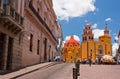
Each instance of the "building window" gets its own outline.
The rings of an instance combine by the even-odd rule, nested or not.
[[[39,14],[39,8],[37,8],[38,12]]]
[[[103,50],[102,45],[100,45],[98,46],[99,54],[103,54]]]
[[[30,34],[30,45],[29,50],[32,51],[33,45],[33,36],[34,35]]]
[[[37,54],[39,55],[40,44],[40,40],[38,40],[37,43]]]
[[[2,6],[2,0],[0,0],[0,9]]]

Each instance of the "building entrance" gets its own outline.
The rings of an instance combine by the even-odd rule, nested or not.
[[[1,33],[0,34],[0,70],[2,70],[4,66],[4,57],[3,59],[4,55],[4,47],[5,49],[4,44],[5,38],[5,34]]]
[[[44,61],[47,61],[47,39],[45,37],[44,42]]]
[[[8,47],[8,51],[7,54],[8,52],[7,57],[7,70],[10,70],[12,66],[12,58],[13,46],[13,38],[9,37]]]

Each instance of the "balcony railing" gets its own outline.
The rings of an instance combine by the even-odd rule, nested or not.
[[[58,43],[58,41],[55,37],[46,23],[41,17],[38,13],[33,6],[31,2],[29,3],[29,7],[31,10],[35,15],[38,19],[48,31],[52,36],[57,43]]]
[[[3,8],[2,16],[5,16],[12,17],[10,18],[14,20],[20,25],[24,24],[23,23],[23,17],[16,12],[15,9],[14,9],[9,5],[4,5]]]
[[[1,11],[0,16],[0,21],[5,22],[3,23],[8,22],[12,24],[10,25],[6,24],[9,26],[13,25],[13,27],[9,27],[9,28],[13,28],[11,29],[16,28],[18,30],[16,31],[21,31],[23,28],[22,24],[23,26],[23,17],[15,11],[15,9],[10,6],[11,5],[5,4],[4,3],[3,8]],[[14,30],[15,30],[16,29],[14,29]]]

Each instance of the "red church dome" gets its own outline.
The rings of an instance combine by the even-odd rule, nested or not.
[[[73,38],[75,37],[73,36],[71,36],[70,41],[69,39],[66,43],[67,45],[70,44],[79,45],[79,42]]]

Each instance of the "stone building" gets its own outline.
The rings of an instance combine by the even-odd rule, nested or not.
[[[54,59],[55,55],[58,51],[57,52],[58,38],[59,36],[61,39],[62,32],[61,27],[57,21],[56,20],[57,18],[53,9],[53,7],[52,0],[0,0],[0,70],[9,70],[23,67],[36,64],[43,62],[48,62],[50,59],[51,61]]]
[[[120,58],[120,32],[119,30],[118,37],[118,48],[116,52],[116,56],[117,62],[118,63],[120,64],[120,60],[119,62]]]
[[[74,47],[74,43],[70,43],[70,45],[66,45],[67,42],[71,40],[71,39],[66,42],[63,48],[63,52],[62,50],[65,59],[67,59],[66,63],[67,62],[71,62],[71,59],[74,58],[70,56],[73,55],[73,56],[78,52],[78,55],[75,56],[77,56],[76,60],[77,59],[81,61],[89,59],[90,56],[94,62],[96,59],[96,58],[101,59],[102,56],[104,55],[108,55],[112,56],[112,40],[110,36],[109,35],[109,31],[107,27],[106,27],[104,31],[104,35],[99,37],[97,42],[96,40],[95,42],[94,38],[94,34],[92,33],[92,29],[90,28],[90,24],[86,24],[84,31],[83,29],[82,39],[81,46],[79,43],[77,46],[78,46],[77,49],[76,49],[76,44]],[[74,51],[75,49],[78,51]],[[69,55],[70,53],[71,55]],[[75,63],[75,60],[74,61]]]

